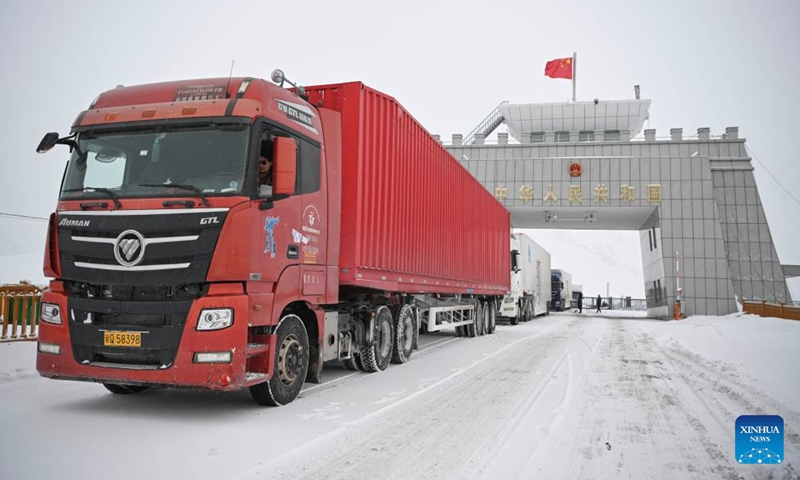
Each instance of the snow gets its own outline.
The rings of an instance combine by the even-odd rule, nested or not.
[[[423,335],[410,361],[376,374],[344,371],[334,364],[326,367],[323,384],[306,386],[297,401],[278,409],[255,406],[246,391],[230,393],[160,389],[133,396],[112,395],[98,384],[51,380],[36,375],[34,342],[0,343],[0,439],[0,478],[118,479],[149,478],[191,479],[376,478],[796,478],[800,470],[800,379],[794,370],[800,338],[800,322],[738,314],[721,317],[692,317],[679,321],[653,321],[626,311],[552,314],[516,326],[500,325],[495,335],[467,339],[445,332]],[[747,414],[778,414],[785,420],[785,462],[780,465],[739,466],[734,457],[734,427],[737,416]]]

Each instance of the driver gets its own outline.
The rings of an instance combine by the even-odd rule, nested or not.
[[[272,153],[267,142],[262,142],[262,145],[260,153],[259,170],[259,185],[265,185],[272,186],[272,158],[271,160]]]

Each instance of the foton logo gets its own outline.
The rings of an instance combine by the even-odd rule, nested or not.
[[[735,454],[737,462],[741,464],[782,464],[784,453],[784,439],[783,435],[784,425],[782,417],[775,415],[742,415],[737,418],[735,425],[736,432],[735,445]]]
[[[131,267],[140,263],[144,257],[145,249],[145,239],[138,231],[132,230],[128,230],[121,233],[115,241],[114,252],[115,257],[119,264],[127,267]]]
[[[90,224],[90,220],[78,220],[62,218],[58,225],[68,227],[88,227]]]

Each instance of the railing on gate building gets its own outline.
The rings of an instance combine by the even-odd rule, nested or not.
[[[37,338],[41,304],[41,289],[33,285],[27,284],[20,284],[16,285],[0,285],[0,342],[26,340],[33,340]]]

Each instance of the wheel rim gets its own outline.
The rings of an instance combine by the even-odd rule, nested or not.
[[[279,380],[285,385],[290,385],[298,378],[302,365],[302,346],[298,338],[295,334],[291,334],[284,339],[279,348],[278,369]]]

